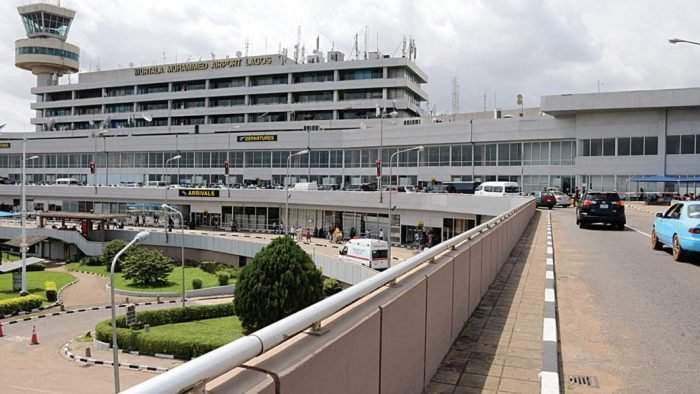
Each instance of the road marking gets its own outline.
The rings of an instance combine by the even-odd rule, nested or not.
[[[546,288],[545,291],[545,302],[555,302],[555,294],[554,289],[548,288]]]
[[[551,257],[547,257],[546,260],[546,265],[553,265],[553,259]]]
[[[540,372],[541,390],[541,394],[560,394],[559,377],[558,373],[550,372],[544,372]]]
[[[549,270],[547,270],[545,274],[545,278],[548,279],[554,279],[554,275],[553,271]]]
[[[544,318],[543,325],[543,341],[557,342],[557,335],[556,320],[553,318]]]
[[[626,227],[634,231],[647,237],[647,238],[651,238],[651,235],[648,233],[642,231],[636,228],[626,224],[625,227]]]
[[[546,253],[549,255],[552,255],[553,253],[553,249],[550,245],[549,247],[548,245]]]

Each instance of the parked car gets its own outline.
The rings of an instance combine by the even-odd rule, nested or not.
[[[582,228],[589,224],[596,223],[610,224],[614,226],[619,230],[623,230],[626,223],[626,219],[624,206],[624,202],[620,197],[618,193],[610,192],[587,192],[583,197],[581,204],[577,205],[576,210],[576,223]]]
[[[557,202],[555,196],[551,193],[537,191],[530,194],[535,197],[536,207],[546,207],[551,210],[555,206]]]
[[[556,200],[556,205],[560,206],[567,207],[571,205],[571,199],[568,195],[558,191],[551,192],[554,196]]]
[[[687,256],[689,252],[700,252],[700,201],[686,201],[673,204],[665,213],[657,213],[651,234],[651,241],[653,249],[657,250],[661,249],[664,245],[668,245],[672,247],[674,260],[679,261],[683,261]]]
[[[474,193],[475,195],[486,196],[516,196],[520,195],[520,188],[517,182],[484,182],[477,187]]]

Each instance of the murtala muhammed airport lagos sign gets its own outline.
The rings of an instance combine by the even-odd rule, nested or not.
[[[178,64],[150,66],[134,68],[134,76],[142,76],[162,74],[167,73],[188,72],[197,71],[214,70],[228,68],[233,68],[247,66],[261,66],[273,64],[273,56],[260,56],[258,57],[234,58],[195,62],[191,63],[182,63]]]

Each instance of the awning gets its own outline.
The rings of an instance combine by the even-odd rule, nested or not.
[[[631,181],[636,182],[671,182],[675,183],[700,182],[700,176],[638,176],[631,178]]]
[[[13,271],[17,270],[21,268],[22,264],[21,260],[17,260],[19,261],[14,261],[10,263],[6,263],[0,264],[0,273],[4,273]],[[29,266],[31,265],[45,262],[46,260],[40,258],[34,257],[28,257],[25,261],[25,266]]]
[[[46,236],[27,236],[26,239],[26,243],[27,247],[30,247],[34,245],[47,239],[49,238]],[[5,242],[4,245],[17,248],[21,247],[21,237],[18,237]]]
[[[129,216],[125,214],[102,214],[79,212],[57,211],[38,212],[38,216],[47,219],[57,219],[80,220],[106,221],[114,219],[125,219]]]

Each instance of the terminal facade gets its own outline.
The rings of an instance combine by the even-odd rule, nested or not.
[[[316,52],[298,62],[282,54],[217,59],[80,73],[76,84],[59,84],[57,76],[78,71],[79,49],[70,43],[70,56],[63,52],[20,49],[27,47],[40,48],[43,42],[65,41],[74,13],[52,5],[19,6],[28,37],[17,41],[16,65],[37,74],[37,86],[32,88],[35,132],[4,138],[4,148],[0,153],[0,175],[18,182],[21,166],[21,137],[26,137],[27,157],[38,156],[27,162],[27,183],[54,184],[58,178],[73,178],[86,185],[166,185],[205,186],[212,184],[274,186],[303,181],[315,181],[330,188],[350,188],[377,181],[377,165],[381,166],[382,183],[387,185],[391,157],[392,183],[417,185],[460,180],[499,180],[519,182],[527,192],[553,186],[570,193],[577,187],[626,193],[645,191],[696,192],[699,182],[640,182],[640,177],[658,176],[677,181],[700,175],[700,88],[544,96],[538,108],[435,116],[422,109],[429,96],[423,89],[429,78],[411,56],[395,58],[372,52],[362,59],[346,59],[341,51]],[[53,208],[80,209],[80,202],[69,199],[53,201]],[[116,187],[113,200],[107,207],[123,206]],[[392,155],[399,150],[423,145],[424,150]],[[292,153],[307,149],[310,153],[291,157]],[[43,26],[41,21],[52,21],[52,26]]]

